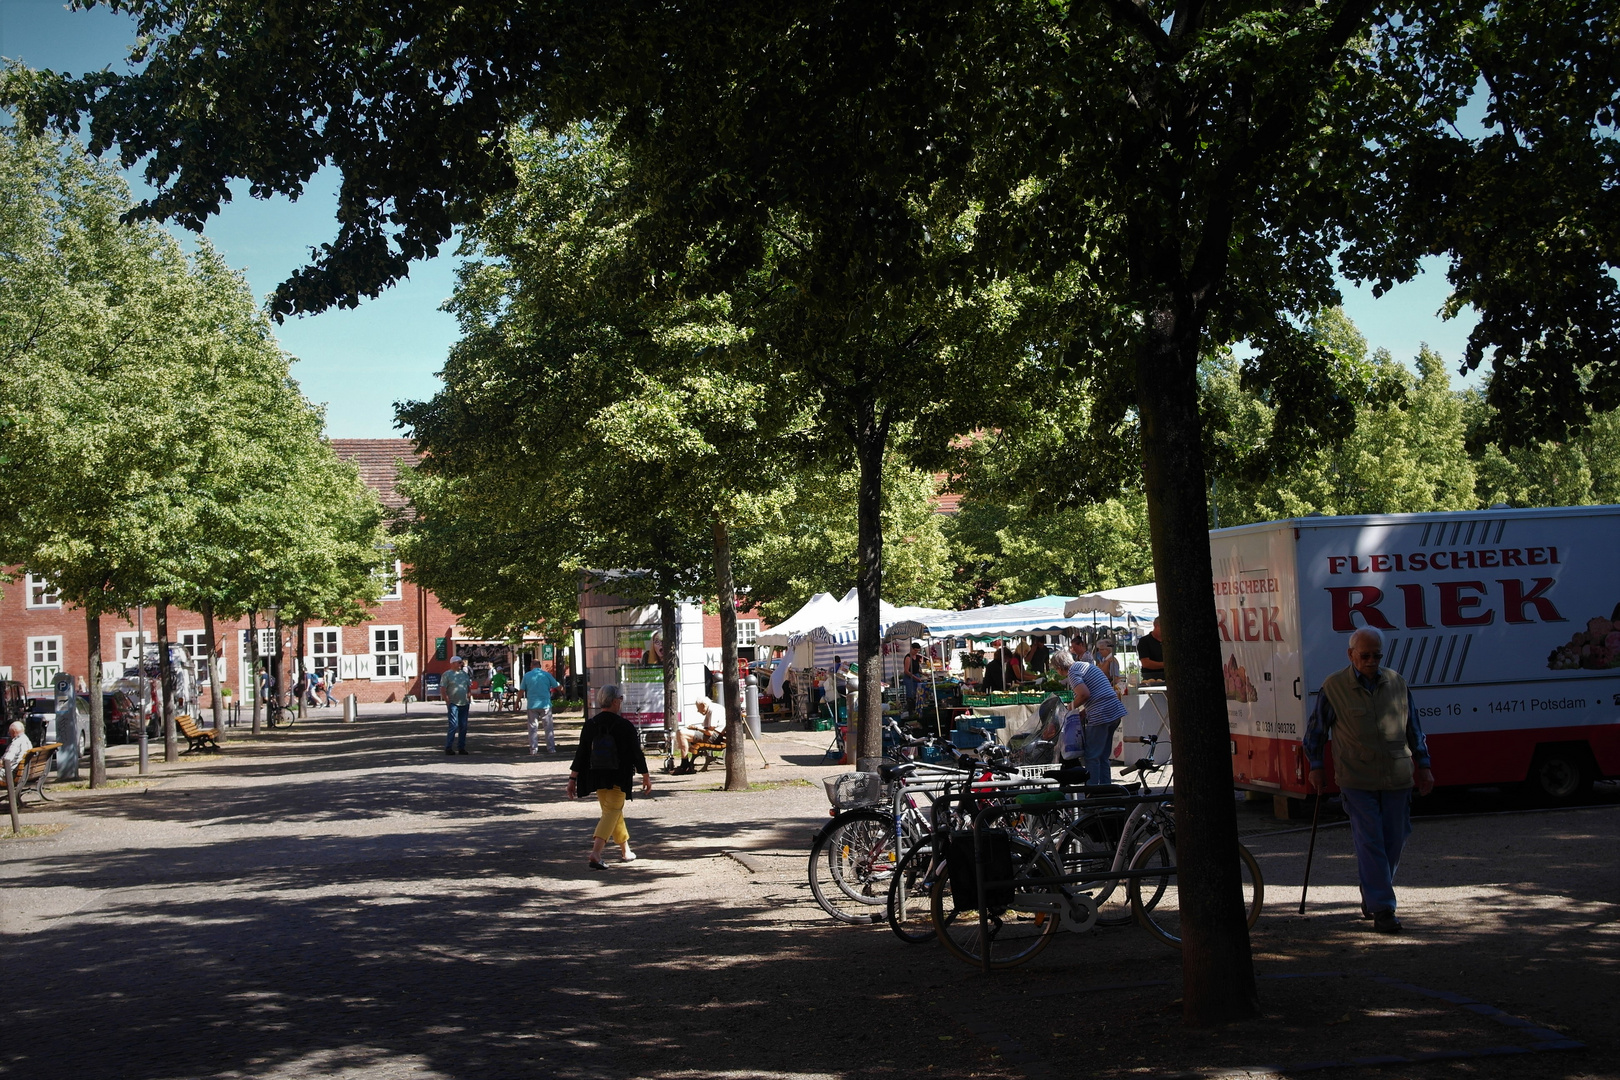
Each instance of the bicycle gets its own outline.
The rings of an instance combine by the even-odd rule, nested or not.
[[[960,777],[961,769],[951,766],[905,760],[905,751],[939,743],[929,739],[899,739],[900,729],[891,721],[889,734],[896,736],[889,750],[890,762],[878,773],[849,773],[824,779],[834,816],[814,837],[807,869],[812,894],[821,908],[838,921],[868,924],[885,918],[881,907],[887,903],[889,879],[901,855],[929,831],[930,815],[916,800],[924,790],[913,777]]]
[[[284,726],[290,727],[294,722],[296,715],[294,708],[286,701],[278,697],[267,697],[265,701],[266,723],[269,728],[274,729]]]

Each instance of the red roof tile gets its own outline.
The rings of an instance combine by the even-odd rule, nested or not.
[[[329,444],[340,459],[354,463],[363,482],[377,493],[385,506],[395,510],[403,509],[408,501],[397,490],[397,463],[401,460],[411,464],[421,459],[411,440],[400,438],[383,439],[329,439]]]

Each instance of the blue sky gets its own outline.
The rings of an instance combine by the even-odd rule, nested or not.
[[[328,434],[334,437],[384,437],[401,434],[393,426],[394,402],[430,397],[440,385],[436,376],[457,333],[453,318],[437,309],[453,290],[453,259],[447,248],[437,259],[415,265],[408,280],[358,307],[285,322],[277,331],[283,347],[299,359],[293,370],[309,397],[326,405]],[[309,249],[332,238],[337,176],[328,169],[317,175],[297,204],[280,198],[262,202],[240,194],[204,231],[229,262],[245,271],[252,288],[262,298],[306,260]],[[68,11],[61,0],[0,0],[0,56],[75,74],[108,66],[120,69],[133,35],[129,19],[103,10]],[[1454,369],[1474,320],[1470,312],[1446,323],[1437,314],[1448,294],[1441,261],[1431,260],[1424,275],[1375,300],[1370,291],[1342,283],[1344,307],[1374,348],[1385,347],[1397,358],[1409,362],[1424,341],[1440,352]]]

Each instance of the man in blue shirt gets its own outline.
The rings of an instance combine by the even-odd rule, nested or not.
[[[556,752],[551,692],[561,685],[550,673],[544,670],[539,660],[530,660],[528,669],[521,682],[526,698],[530,755],[538,754],[538,733],[542,720],[545,728],[548,755]]]
[[[1060,745],[1064,759],[1084,758],[1088,786],[1108,785],[1111,781],[1110,753],[1114,735],[1126,713],[1125,707],[1106,674],[1094,664],[1076,660],[1066,651],[1060,651],[1051,658],[1051,669],[1066,681],[1072,692],[1070,708],[1064,722]]]
[[[1329,730],[1333,732],[1335,780],[1341,791],[1341,802],[1350,820],[1362,898],[1362,917],[1373,919],[1376,932],[1400,933],[1393,882],[1404,845],[1411,831],[1410,803],[1413,790],[1426,795],[1434,786],[1428,749],[1411,693],[1399,672],[1380,666],[1384,653],[1384,635],[1374,627],[1361,627],[1351,635],[1348,652],[1350,667],[1326,677],[1302,740],[1310,768],[1308,783],[1320,795],[1325,785],[1324,759]]]

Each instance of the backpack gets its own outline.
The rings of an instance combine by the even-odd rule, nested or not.
[[[602,731],[591,742],[589,768],[593,771],[618,771],[620,767],[618,747],[616,740],[611,731]]]

